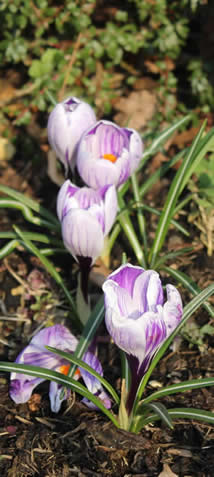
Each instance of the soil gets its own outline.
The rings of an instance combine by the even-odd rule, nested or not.
[[[73,476],[158,477],[210,477],[214,475],[214,427],[203,422],[175,420],[174,430],[170,430],[160,423],[148,426],[138,435],[115,429],[99,412],[89,411],[75,395],[63,405],[59,414],[51,414],[48,397],[48,386],[46,382],[37,388],[29,402],[21,405],[15,405],[8,396],[8,376],[2,373],[0,377],[0,475],[11,477],[68,477]],[[0,266],[0,295],[1,299],[0,334],[0,359],[12,361],[28,342],[33,333],[44,324],[63,323],[70,325],[64,298],[38,260],[20,248],[3,260]],[[175,342],[153,374],[148,387],[148,393],[162,385],[167,385],[190,379],[213,376],[214,364],[213,336],[205,334],[201,337],[200,332],[201,325],[213,323],[202,307],[192,319],[195,334],[188,328]],[[54,209],[55,199],[58,188],[47,175],[46,151],[48,147],[42,134],[42,141],[35,141],[41,134],[32,124],[30,130],[22,130],[15,156],[9,161],[1,161],[1,184],[8,185],[38,200]],[[205,245],[201,242],[198,229],[193,225],[188,224],[191,235],[188,241],[171,229],[164,253],[194,243],[194,250],[171,264],[188,274],[203,289],[213,281],[213,258],[207,256]],[[162,402],[169,407],[192,407],[214,411],[214,389],[210,387],[169,397]],[[118,353],[113,344],[104,339],[99,350],[106,376],[120,389]],[[195,132],[190,130],[186,137],[177,135],[168,145],[164,155],[157,154],[150,164],[150,174],[176,150],[190,143]],[[17,212],[0,209],[0,213],[3,230],[10,230],[15,223],[26,229],[24,219]],[[160,190],[163,200],[171,180],[170,174],[154,187],[147,196],[148,203],[160,206]],[[57,257],[54,263],[63,273],[68,282],[76,271],[74,261]],[[112,268],[120,264],[121,250],[118,244],[113,252]],[[27,161],[24,143],[38,157],[36,161]],[[35,276],[43,282],[42,289],[34,288]],[[100,291],[94,282],[91,286],[95,300]],[[152,216],[151,237],[158,220]],[[190,295],[181,288],[183,299],[187,303]],[[36,296],[42,297],[35,311]],[[187,224],[187,217],[183,216],[182,220]],[[163,273],[164,281],[170,280]],[[106,269],[99,268],[100,274]]]

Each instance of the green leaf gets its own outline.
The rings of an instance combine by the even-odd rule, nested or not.
[[[150,409],[155,412],[155,413],[158,417],[160,419],[169,427],[172,429],[173,427],[172,420],[168,411],[165,406],[161,403],[151,403],[147,405],[145,405],[145,407]],[[142,408],[144,407],[143,405]]]
[[[151,145],[144,153],[143,157],[143,161],[156,153],[160,148],[168,139],[175,131],[185,124],[189,122],[192,118],[193,117],[189,114],[183,118],[178,120],[171,126],[167,128],[163,131],[153,140]],[[140,170],[142,167],[142,163],[139,167]]]
[[[214,283],[210,285],[199,294],[195,297],[184,307],[183,316],[182,320],[170,336],[163,343],[151,362],[148,370],[141,381],[136,394],[135,402],[133,408],[135,414],[137,405],[142,396],[146,385],[153,371],[162,357],[165,352],[175,337],[189,318],[214,292]]]
[[[166,175],[167,171],[175,165],[185,154],[185,153],[188,149],[186,148],[175,155],[175,157],[171,159],[159,167],[154,173],[150,175],[146,181],[143,184],[140,189],[140,197],[142,198],[149,190],[158,180]]]
[[[29,375],[37,377],[42,379],[56,382],[62,385],[71,389],[92,402],[114,423],[116,427],[119,427],[117,420],[114,416],[110,411],[106,409],[102,402],[97,397],[87,390],[87,388],[75,380],[70,377],[66,376],[59,372],[40,367],[30,365],[18,364],[14,363],[0,362],[0,370],[3,371],[20,373]]]
[[[137,412],[138,413],[141,406],[142,405],[149,403],[154,400],[159,399],[165,396],[182,392],[189,391],[195,389],[202,388],[210,386],[214,386],[214,378],[204,378],[202,379],[198,379],[181,382],[177,384],[169,386],[166,387],[153,393],[149,396],[140,402],[139,402],[136,413]]]
[[[99,326],[103,320],[104,316],[104,300],[103,296],[102,296],[96,305],[88,319],[88,320],[85,326],[82,334],[73,356],[79,359],[81,359],[88,348]],[[72,365],[74,366],[71,366],[68,374],[69,376],[73,377],[76,369],[76,365]]]
[[[13,189],[3,185],[0,185],[0,191],[14,199],[22,203],[31,209],[40,214],[54,224],[59,228],[59,222],[57,218],[45,208],[40,205],[39,203],[19,192]]]
[[[26,236],[18,227],[14,226],[14,229],[19,237],[22,239],[27,249],[31,251],[34,255],[38,257],[42,263],[56,282],[63,290],[68,300],[75,318],[79,320],[79,318],[73,300],[69,291],[65,285],[60,275],[57,271],[53,264],[48,260],[48,258],[43,255],[39,250]]]
[[[150,259],[150,266],[154,267],[157,257],[163,245],[171,220],[173,216],[177,200],[185,185],[188,174],[189,169],[195,156],[195,152],[198,146],[200,140],[205,128],[205,122],[201,128],[194,141],[191,147],[189,152],[186,157],[183,161],[181,166],[178,170],[173,180],[161,215],[152,248],[150,254],[149,261]]]
[[[183,418],[181,419],[186,419],[197,420],[214,424],[214,413],[208,411],[192,408],[174,408],[168,410],[168,413],[172,419]],[[154,415],[152,416],[148,416],[144,421],[144,425],[148,424],[157,420],[160,418]]]
[[[15,200],[1,199],[0,200],[0,208],[11,208],[16,209],[21,211],[25,219],[33,224],[41,227],[43,226],[50,229],[54,230],[57,228],[55,224],[49,222],[40,217],[35,217],[32,213],[31,209],[24,204]]]
[[[68,361],[82,368],[87,371],[93,376],[97,378],[100,382],[107,390],[111,395],[117,404],[119,404],[120,400],[116,392],[112,386],[108,382],[108,381],[99,374],[90,366],[83,361],[75,357],[74,355],[49,346],[46,346],[47,349],[52,352],[58,355],[63,357]]]
[[[166,266],[162,267],[161,268],[183,285],[183,286],[193,294],[193,296],[197,296],[201,291],[201,290],[195,282],[183,272],[171,268]],[[209,303],[204,303],[201,305],[205,308],[212,318],[214,318],[214,310],[211,304]]]

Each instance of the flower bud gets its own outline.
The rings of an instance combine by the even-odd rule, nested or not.
[[[47,127],[49,143],[59,159],[63,164],[67,174],[69,166],[73,170],[75,166],[76,157],[75,154],[77,145],[84,131],[86,130],[96,122],[96,117],[93,110],[89,104],[74,97],[70,97],[55,106],[50,114]]]

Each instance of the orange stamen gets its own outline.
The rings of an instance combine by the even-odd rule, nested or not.
[[[69,371],[70,367],[69,363],[68,365],[62,365],[59,370],[60,370],[61,373],[65,375],[67,375]],[[80,378],[81,374],[79,369],[78,368],[75,372],[74,377],[79,378]]]
[[[109,153],[103,155],[103,159],[109,160],[109,161],[113,163],[116,162],[117,158],[115,155],[111,154],[107,154]]]
[[[70,365],[62,365],[60,368],[60,372],[65,375],[67,375],[69,371],[70,367]]]

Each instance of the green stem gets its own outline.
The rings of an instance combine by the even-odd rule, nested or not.
[[[144,246],[144,252],[146,256],[147,254],[147,240],[146,231],[145,220],[143,212],[143,209],[139,207],[137,211],[137,213],[139,228],[143,242]],[[136,174],[133,174],[131,177],[132,184],[135,201],[138,203],[141,201],[140,198],[139,187],[137,178]]]
[[[125,234],[128,239],[137,259],[138,263],[145,268],[146,268],[146,262],[143,250],[138,240],[137,236],[135,232],[127,210],[123,210],[118,217],[118,220]],[[123,199],[119,198],[119,202],[120,208],[124,207]]]

